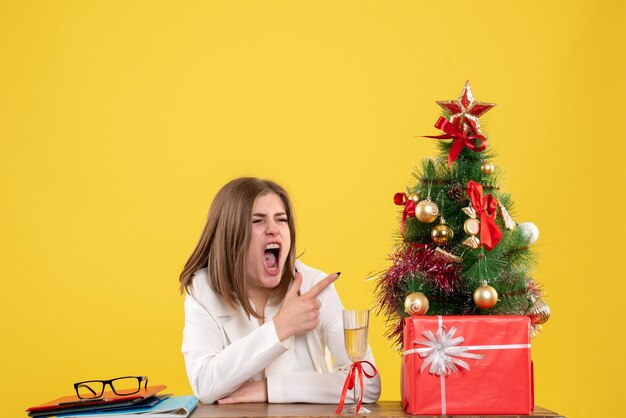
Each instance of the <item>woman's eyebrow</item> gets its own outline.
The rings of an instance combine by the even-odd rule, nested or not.
[[[267,216],[267,214],[263,213],[254,213],[251,215],[257,217],[261,217],[263,218]],[[288,215],[284,212],[279,212],[277,213],[276,213],[272,216],[284,216]]]

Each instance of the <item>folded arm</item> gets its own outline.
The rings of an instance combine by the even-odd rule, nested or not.
[[[273,321],[269,321],[242,338],[227,346],[223,346],[224,337],[217,321],[192,295],[187,295],[185,302],[185,324],[182,350],[184,355],[188,377],[194,394],[204,403],[212,403],[228,395],[265,368],[275,359],[288,349],[290,341],[280,342]]]

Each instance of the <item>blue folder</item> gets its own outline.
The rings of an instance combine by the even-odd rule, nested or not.
[[[155,417],[164,418],[173,417],[186,418],[191,414],[198,404],[198,399],[193,396],[179,396],[165,399],[153,406],[124,408],[111,411],[104,410],[97,412],[92,411],[62,415],[58,415],[57,418],[115,418],[120,417],[127,418],[135,416],[145,418]]]

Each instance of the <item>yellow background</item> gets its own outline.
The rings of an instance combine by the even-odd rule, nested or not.
[[[198,239],[210,202],[220,186],[235,176],[251,175],[276,179],[290,190],[297,209],[298,246],[303,262],[329,272],[343,271],[337,287],[347,307],[364,307],[372,305],[374,283],[364,281],[370,272],[385,268],[399,219],[391,197],[412,181],[411,172],[421,158],[437,154],[433,141],[415,136],[438,133],[432,126],[441,112],[434,100],[456,99],[468,78],[477,99],[499,104],[480,120],[507,173],[502,185],[516,200],[515,220],[535,222],[539,228],[537,280],[543,284],[554,315],[534,344],[536,403],[571,417],[601,416],[617,410],[623,390],[624,302],[624,189],[625,3],[598,1],[457,2],[425,1],[251,1],[198,2],[148,1],[3,1],[0,12],[0,271],[2,286],[1,388],[4,416],[22,416],[24,408],[70,392],[76,380],[142,373],[179,395],[190,393],[180,350],[184,300],[178,293],[178,274]],[[383,400],[399,400],[399,358],[384,337],[383,317],[374,318],[369,338],[383,378]]]

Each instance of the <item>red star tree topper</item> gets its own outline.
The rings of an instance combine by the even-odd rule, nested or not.
[[[474,134],[482,134],[478,118],[496,105],[493,103],[487,103],[475,101],[470,86],[469,81],[467,81],[458,100],[439,101],[435,102],[440,105],[444,110],[450,114],[449,122],[455,125],[466,135],[469,131]]]

